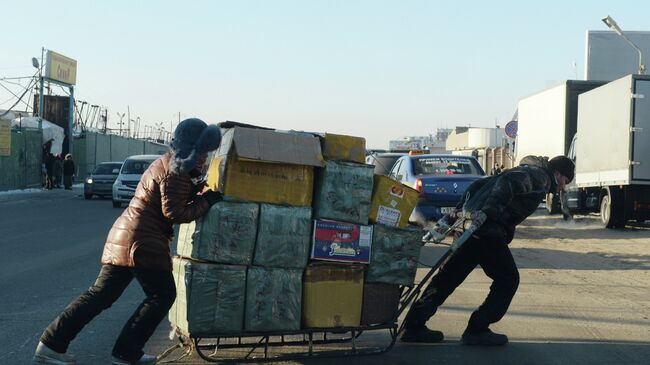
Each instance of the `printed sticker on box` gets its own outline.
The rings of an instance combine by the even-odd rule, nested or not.
[[[384,206],[379,206],[376,222],[379,224],[382,224],[390,226],[397,226],[399,221],[401,217],[401,213],[399,209],[394,209]]]

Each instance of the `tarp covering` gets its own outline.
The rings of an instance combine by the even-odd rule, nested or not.
[[[273,269],[257,267],[249,267],[246,288],[245,331],[287,331],[300,329],[301,321],[302,277],[303,270],[295,269]]]
[[[399,284],[407,286],[413,285],[419,259],[421,247],[422,247],[422,229],[402,229],[390,227],[382,225],[375,225],[374,228],[371,259],[366,276],[366,282],[384,283],[389,284]]]
[[[251,264],[256,237],[259,211],[259,205],[255,203],[223,201],[213,205],[207,214],[192,223],[181,225],[178,238],[177,253],[184,257],[226,264],[245,265]]]
[[[43,131],[42,140],[43,145],[49,141],[52,141],[50,152],[54,155],[61,154],[62,152],[62,146],[64,138],[64,128],[57,125],[42,118],[42,127]],[[27,128],[38,128],[39,117],[25,117],[23,118],[17,118],[12,120],[11,124],[12,128],[18,127]]]
[[[258,232],[253,264],[259,266],[281,268],[296,268],[303,269],[306,265],[310,250],[311,236],[311,207],[289,207],[267,204],[261,204]]]
[[[175,256],[173,260],[173,273],[176,285],[177,297],[169,313],[169,319],[172,325],[179,328],[185,333],[200,337],[212,335],[241,332],[243,328],[245,294],[246,266],[236,266],[201,263]]]
[[[372,165],[368,165],[338,161],[328,161],[326,166],[318,172],[315,180],[314,205],[314,218],[322,218],[362,224],[367,224],[370,209],[373,186],[373,177],[374,169]]]

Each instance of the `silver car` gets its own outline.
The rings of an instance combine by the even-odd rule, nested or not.
[[[112,199],[113,207],[117,208],[121,207],[122,203],[128,203],[133,197],[137,186],[143,174],[152,162],[161,157],[160,155],[135,155],[127,158],[124,162],[121,168],[118,176],[112,188]]]
[[[101,197],[107,197],[112,195],[112,187],[118,175],[122,165],[122,162],[102,162],[95,166],[94,170],[87,176],[84,182],[84,199],[90,199],[95,195]]]

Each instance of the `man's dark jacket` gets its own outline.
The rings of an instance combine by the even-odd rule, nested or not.
[[[481,210],[487,215],[487,220],[476,232],[476,236],[483,238],[501,239],[506,243],[512,242],[516,226],[524,220],[536,210],[549,191],[555,187],[553,174],[546,157],[528,156],[523,158],[519,166],[515,168],[504,170],[501,174],[478,180],[470,185],[457,207],[460,211],[464,207],[470,211]]]

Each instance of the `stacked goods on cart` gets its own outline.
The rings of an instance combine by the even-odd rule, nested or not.
[[[208,186],[224,193],[224,200],[214,205],[206,215],[195,222],[180,225],[177,252],[183,259],[175,258],[174,274],[177,279],[177,298],[170,316],[171,324],[185,333],[194,335],[198,328],[204,334],[201,324],[208,321],[203,314],[215,322],[220,321],[223,292],[217,288],[205,288],[212,284],[219,286],[221,282],[202,282],[203,276],[197,276],[195,267],[211,266],[214,271],[235,265],[245,274],[230,286],[242,295],[228,295],[238,299],[238,311],[231,311],[228,323],[239,323],[239,328],[213,327],[212,335],[239,332],[289,331],[300,329],[302,298],[302,276],[309,254],[311,231],[311,207],[315,166],[321,166],[323,162],[318,138],[310,134],[281,132],[265,129],[234,126],[223,131],[222,144],[211,161],[208,174]],[[211,292],[210,300],[200,300],[205,296],[202,292]]]
[[[321,138],[326,163],[324,167],[317,169],[314,189],[313,210],[314,214],[313,243],[310,257],[313,261],[307,267],[304,278],[303,305],[303,325],[308,328],[359,327],[361,319],[361,310],[365,265],[370,261],[372,236],[372,227],[368,225],[368,216],[371,204],[373,181],[373,167],[362,163],[365,157],[365,142],[363,138],[330,134],[326,134]]]
[[[419,192],[396,181],[386,176],[375,175],[371,208],[369,216],[370,222],[374,224],[374,231],[372,247],[373,252],[364,283],[363,304],[361,324],[366,325],[379,324],[394,320],[403,286],[409,287],[413,286],[420,254],[422,233],[420,229],[412,228],[407,229],[409,218],[419,198]]]
[[[327,327],[369,325],[392,323],[395,319],[403,286],[413,286],[421,245],[421,229],[406,229],[409,217],[419,199],[419,192],[385,176],[373,176],[372,167],[358,163],[364,159],[354,159],[344,153],[328,153],[328,151],[354,151],[359,149],[359,139],[335,136],[327,149],[327,134],[322,144],[327,166],[317,170],[314,197],[314,226],[312,254],[313,263],[308,266],[305,276],[303,303],[303,323],[308,327],[323,325]],[[344,266],[319,266],[317,260],[344,262]],[[317,311],[307,306],[308,303],[328,303]],[[318,284],[326,294],[318,295],[314,289]],[[354,271],[352,267],[364,264],[362,269]],[[334,310],[336,303],[340,303],[338,310]],[[340,320],[348,317],[348,321]]]

